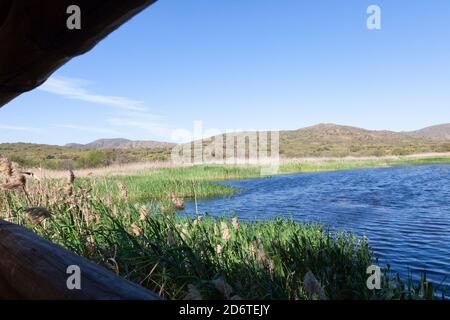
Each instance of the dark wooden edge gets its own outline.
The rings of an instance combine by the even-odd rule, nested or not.
[[[95,264],[80,256],[66,250],[37,235],[26,228],[0,220],[0,299],[23,299],[40,300],[45,299],[56,300],[65,299],[88,300],[161,300],[160,296],[136,284],[122,278],[100,266]],[[67,288],[67,279],[72,275],[67,273],[67,268],[72,265],[79,266],[81,273],[81,290]]]
[[[0,108],[7,103],[22,93],[33,89],[42,84],[57,69],[74,57],[85,53],[94,47],[97,43],[137,14],[155,2],[156,0],[18,0],[0,0],[0,41],[1,45],[0,56]],[[81,30],[68,30],[66,26],[67,15],[66,10],[69,5],[77,5],[81,8],[82,26]]]

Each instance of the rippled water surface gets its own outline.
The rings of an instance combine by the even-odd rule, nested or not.
[[[375,169],[314,173],[277,176],[269,178],[221,182],[224,184],[241,188],[240,192],[233,197],[199,201],[197,211],[217,216],[236,214],[239,218],[245,220],[268,219],[278,216],[291,217],[297,221],[320,222],[334,229],[351,231],[361,236],[368,236],[370,244],[382,264],[390,263],[392,269],[403,276],[407,275],[409,270],[417,274],[426,269],[428,278],[435,282],[450,285],[450,165],[428,165]],[[187,213],[195,213],[195,203],[186,203]]]

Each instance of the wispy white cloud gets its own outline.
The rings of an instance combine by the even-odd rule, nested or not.
[[[141,101],[130,99],[125,97],[109,95],[104,95],[90,92],[86,87],[88,86],[90,82],[84,80],[71,78],[52,76],[44,84],[39,87],[39,90],[58,95],[71,99],[105,105],[122,109],[138,111],[145,111],[146,109]]]
[[[93,127],[71,124],[51,124],[50,126],[52,127],[70,129],[87,132],[101,133],[104,134],[119,134],[119,132],[115,130],[108,128]]]
[[[123,97],[93,93],[89,88],[92,83],[88,81],[80,79],[53,76],[46,81],[39,89],[40,90],[61,96],[66,98],[110,106],[115,108],[108,110],[109,116],[105,119],[100,120],[105,124],[100,127],[86,126],[82,124],[75,123],[65,124],[51,124],[52,127],[62,128],[102,134],[115,134],[121,137],[138,137],[149,136],[149,140],[157,137],[165,139],[170,138],[172,132],[169,128],[164,117],[152,113],[145,107],[143,102]]]
[[[160,137],[169,138],[171,135],[171,130],[164,120],[164,117],[148,113],[129,112],[118,115],[120,116],[113,117],[106,119],[106,122],[113,126],[120,127],[127,127],[131,129],[136,129],[143,133],[150,135],[154,135]]]
[[[0,124],[0,129],[3,130],[19,131],[26,132],[35,133],[40,132],[43,130],[39,128],[29,127],[18,126],[4,125]]]

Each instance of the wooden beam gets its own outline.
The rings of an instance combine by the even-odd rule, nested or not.
[[[28,299],[39,300],[43,299],[112,300],[161,300],[160,296],[138,285],[126,280],[103,268],[42,238],[26,228],[6,222],[0,220],[0,299]],[[67,278],[72,275],[67,273],[68,267],[73,265],[78,266],[81,272],[81,289],[70,290],[67,286]]]
[[[31,90],[40,85],[56,70],[72,58],[86,52],[92,48],[101,40],[135,15],[157,0],[10,0],[0,0],[0,108],[21,93]],[[69,30],[66,25],[68,16],[67,7],[71,5],[78,5],[81,10],[81,30]]]

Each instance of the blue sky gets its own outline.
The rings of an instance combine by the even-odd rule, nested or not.
[[[181,129],[192,131],[196,120],[202,121],[204,130],[294,129],[323,122],[351,125],[370,129],[411,130],[435,124],[450,122],[450,0],[398,0],[394,1],[334,0],[160,0],[108,37],[90,52],[72,60],[60,69],[41,87],[19,97],[0,109],[0,142],[29,142],[55,144],[74,142],[84,143],[100,138],[122,137],[132,139],[172,140],[174,131]],[[371,3],[381,7],[382,29],[369,31],[366,26],[366,9]]]

